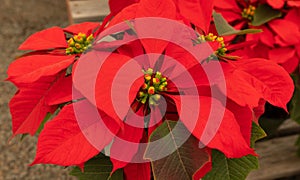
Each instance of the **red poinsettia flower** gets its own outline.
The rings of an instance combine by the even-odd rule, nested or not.
[[[72,78],[66,76],[66,69],[74,63],[74,62],[81,54],[91,44],[93,37],[92,31],[98,27],[98,23],[85,23],[81,24],[73,25],[66,28],[53,27],[36,33],[29,37],[19,48],[21,50],[31,50],[31,51],[12,62],[7,71],[8,77],[7,79],[15,84],[19,89],[18,91],[9,104],[12,116],[13,132],[14,135],[28,133],[32,135],[37,131],[41,123],[48,113],[53,113],[57,108],[59,104],[67,102],[71,100]]]
[[[228,64],[224,62],[225,77],[228,77],[228,88],[230,100],[225,108],[227,109],[218,133],[208,146],[209,148],[218,149],[225,153],[227,157],[240,157],[254,152],[249,147],[253,108],[258,107],[260,99],[265,99],[278,106],[285,108],[287,102],[291,96],[293,89],[292,81],[282,68],[274,63],[261,60],[264,65],[264,67],[269,65],[270,69],[257,69],[251,65],[257,63],[258,59],[251,59],[237,63]],[[100,109],[113,119],[123,120],[115,113],[113,103],[109,97],[115,97],[111,93],[113,79],[122,66],[129,62],[131,58],[144,52],[163,52],[167,55],[179,60],[181,64],[189,64],[189,60],[194,61],[187,53],[182,52],[175,46],[169,43],[157,40],[152,42],[152,46],[146,41],[141,40],[141,42],[134,42],[129,45],[123,46],[117,49],[118,54],[112,53],[101,67],[96,83],[96,90],[97,94],[96,99],[98,108]],[[167,100],[168,105],[176,104],[174,112],[180,113],[180,108],[179,92],[172,88],[172,83],[167,80],[163,81],[155,76],[161,77],[164,73],[164,69],[156,70],[154,66],[150,66],[146,64],[142,64],[138,71],[144,70],[145,74],[143,79],[139,79],[130,90],[129,100],[134,107],[140,107],[136,111],[140,113],[150,113],[145,110],[149,109],[146,102],[154,103],[162,97]],[[148,12],[147,9],[149,1],[141,1],[126,8],[113,19],[109,26],[115,25],[123,21],[141,17],[147,17]],[[125,129],[118,132],[133,141],[140,141],[143,137],[142,129],[136,129],[125,126]],[[201,117],[197,122],[196,131],[191,130],[194,135],[200,139],[203,132],[203,124],[205,124],[208,116],[208,109],[199,109],[203,113]],[[198,97],[200,101],[206,102],[208,106],[212,101],[217,103],[218,100],[211,97],[210,93],[206,93],[204,83],[198,86],[199,92],[203,92],[203,96]],[[158,13],[153,15],[157,17],[167,17],[174,20],[174,8],[170,8],[170,1],[164,4],[171,12],[159,11],[161,8],[156,7]],[[222,39],[209,34],[203,40],[216,41],[217,45],[215,50],[219,53],[225,51]],[[186,67],[197,82],[201,76],[201,67],[196,65]],[[84,96],[89,96],[83,87],[84,82],[88,80],[81,74],[77,79],[76,86]],[[234,137],[240,139],[233,141],[240,144],[223,145],[231,141],[225,138],[232,138],[226,131],[229,128],[237,130],[232,131],[237,133]],[[280,93],[278,98],[274,98],[280,83],[286,83],[287,92],[282,94]],[[151,84],[157,82],[166,83],[166,91],[157,89]],[[124,167],[127,163],[123,164],[113,159],[112,160],[116,168]],[[259,77],[265,73],[276,72],[280,72],[274,77],[274,73],[270,76]],[[133,157],[136,152],[132,151],[130,152],[124,152],[129,158]],[[284,81],[274,81],[269,78],[280,76]],[[244,94],[243,86],[247,86],[248,91],[251,87],[251,92]],[[87,64],[90,59],[93,59],[93,55],[85,58]],[[240,81],[232,78],[240,75]],[[120,147],[113,143],[112,150],[114,153],[114,147]],[[183,120],[188,128],[190,122]],[[126,110],[123,117],[129,118]],[[146,51],[140,50],[139,46],[143,46]],[[129,52],[134,52],[132,49],[138,50],[137,54]],[[123,87],[124,85],[118,83],[117,87]],[[249,65],[249,69],[243,68]],[[200,82],[206,82],[203,78]],[[242,94],[237,98],[236,94]],[[130,36],[126,33],[124,37]],[[180,53],[180,57],[175,55]],[[238,120],[243,118],[243,122]],[[165,116],[169,117],[168,112]],[[154,6],[155,2],[150,4]],[[138,27],[135,27],[138,33]],[[99,46],[98,49],[104,49]],[[160,4],[162,9],[164,6]],[[275,84],[267,84],[271,82]],[[162,84],[158,84],[157,88]],[[263,90],[268,88],[268,91]],[[121,92],[116,94],[123,94]],[[289,96],[284,95],[289,94]]]
[[[270,6],[264,5],[266,2],[257,0],[248,2],[244,1],[230,0],[223,1],[216,1],[215,6],[216,10],[221,13],[225,18],[227,20],[238,29],[244,29],[250,27],[255,28],[259,28],[263,30],[263,32],[258,34],[248,34],[246,38],[248,40],[254,40],[258,43],[251,47],[249,52],[242,52],[249,55],[249,57],[261,57],[272,60],[283,66],[290,73],[294,71],[298,67],[299,61],[298,46],[299,48],[300,31],[299,26],[295,20],[298,15],[293,12],[296,10],[289,8],[285,9],[283,6],[286,1],[267,1]],[[256,10],[258,6],[265,8],[280,15],[280,12],[282,17],[267,21],[263,24],[256,27],[252,24]],[[271,9],[272,7],[278,9],[278,10]],[[286,3],[293,2],[295,1],[289,1]],[[232,40],[233,36],[230,40]]]

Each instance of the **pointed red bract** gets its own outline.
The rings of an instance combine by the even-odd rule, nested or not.
[[[47,113],[53,112],[55,110],[54,107],[47,105],[45,101],[45,97],[49,88],[51,87],[52,83],[56,78],[54,77],[47,77],[42,79],[38,82],[31,84],[27,84],[23,86],[11,100],[9,104],[10,110],[12,117],[13,135],[20,134],[28,133],[34,135]]]
[[[32,165],[42,163],[55,164],[65,166],[77,165],[81,164],[85,162],[99,153],[99,150],[94,147],[86,138],[82,131],[79,127],[74,112],[73,105],[71,104],[64,107],[57,117],[45,124],[44,130],[41,133],[38,140],[38,144],[37,151],[35,159],[31,164]]]
[[[74,62],[74,56],[68,56],[48,55],[34,55],[30,56],[25,56],[18,59],[11,63],[9,67],[7,72],[8,76],[8,80],[9,80],[16,84],[27,83],[31,83],[36,81],[42,77],[48,76],[55,75],[64,69],[65,69]]]
[[[59,27],[53,27],[45,30],[43,30],[32,35],[24,42],[20,45],[19,49],[22,50],[39,50],[57,48],[65,48],[67,47],[67,43],[65,39],[65,36],[63,30]]]

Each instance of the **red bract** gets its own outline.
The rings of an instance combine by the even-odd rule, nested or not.
[[[37,149],[37,154],[35,159],[31,165],[39,163],[57,164],[62,166],[79,165],[84,162],[85,162],[99,153],[97,149],[87,141],[82,129],[78,125],[74,112],[73,105],[71,104],[64,107],[58,116],[45,125],[44,129],[40,135],[38,140]]]
[[[98,148],[103,148],[109,144],[114,137],[109,132],[117,133],[119,129],[118,125],[111,122],[108,122],[112,120],[106,117],[104,122],[106,125],[102,124],[99,121],[93,120],[96,116],[93,106],[86,100],[82,100],[82,101],[64,106],[59,114],[52,120],[45,124],[45,126],[39,137],[37,147],[37,151],[35,159],[31,165],[42,163],[53,164],[64,166],[69,166],[76,165],[80,166],[100,152]],[[97,139],[91,142],[87,138],[87,132],[98,130],[100,130],[92,134],[97,136],[92,138]],[[85,127],[78,125],[78,119],[86,119],[87,123]],[[96,138],[101,136],[101,142]],[[86,113],[77,113],[82,111]],[[106,126],[110,126],[109,130]]]

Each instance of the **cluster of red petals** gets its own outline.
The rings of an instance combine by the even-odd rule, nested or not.
[[[300,5],[299,1],[287,0],[254,0],[250,1],[230,0],[225,0],[223,1],[215,1],[215,7],[216,11],[220,12],[228,22],[235,26],[236,29],[255,28],[264,30],[263,32],[258,34],[247,34],[246,40],[250,41],[252,40],[256,43],[242,53],[249,55],[247,57],[260,57],[274,61],[284,67],[289,73],[293,73],[298,68],[300,56],[300,24],[299,26]],[[274,19],[259,26],[254,26],[246,19],[241,16],[244,9],[249,7],[250,5],[257,7],[261,5],[267,5],[277,11],[282,13],[281,17]]]
[[[266,101],[285,110],[293,92],[293,83],[285,69],[273,62],[265,59],[274,56],[287,56],[286,61],[281,59],[279,63],[283,64],[290,61],[300,52],[291,47],[298,47],[299,34],[290,29],[288,34],[295,33],[293,39],[285,33],[286,29],[282,29],[282,25],[291,24],[295,25],[293,21],[297,19],[298,10],[290,10],[283,19],[275,20],[261,27],[266,29],[258,40],[259,41],[253,48],[268,49],[266,56],[242,58],[235,61],[220,62],[226,82],[226,89],[220,88],[225,84],[218,84],[218,77],[213,85],[215,89],[221,96],[226,98],[226,104],[222,104],[218,97],[213,97],[211,93],[211,87],[201,66],[189,53],[173,44],[158,40],[146,39],[132,42],[126,46],[122,46],[109,56],[98,75],[96,86],[96,105],[104,121],[117,136],[132,142],[145,142],[157,126],[149,130],[148,135],[144,129],[130,126],[123,123],[123,119],[117,115],[109,98],[111,94],[110,88],[114,77],[120,68],[134,57],[145,53],[162,53],[175,59],[183,65],[194,79],[199,93],[197,97],[201,104],[195,129],[189,129],[189,119],[181,119],[194,136],[201,140],[212,104],[216,108],[225,109],[223,119],[216,134],[206,147],[207,156],[211,156],[210,149],[216,149],[222,152],[229,158],[239,158],[249,154],[256,155],[254,150],[250,146],[250,141],[252,124],[261,114],[261,109]],[[53,114],[56,110],[61,108],[60,112],[50,121],[46,123],[39,136],[36,158],[32,164],[45,163],[67,166],[76,165],[82,166],[86,161],[97,155],[100,151],[87,140],[77,122],[74,108],[74,104],[88,106],[93,106],[89,100],[89,96],[81,85],[85,79],[74,81],[72,72],[66,76],[68,69],[76,70],[76,62],[82,54],[66,55],[67,43],[66,39],[68,35],[75,35],[79,33],[91,34],[99,28],[99,23],[83,23],[62,29],[57,27],[50,28],[32,35],[20,46],[20,50],[31,50],[33,51],[15,60],[8,69],[8,79],[20,88],[10,103],[13,125],[13,135],[28,133],[34,135],[39,128],[45,116],[49,113]],[[125,21],[142,17],[159,17],[174,20],[194,28],[204,34],[208,34],[211,29],[211,16],[214,4],[230,22],[241,20],[237,25],[244,23],[240,15],[241,6],[234,0],[211,1],[203,0],[137,0],[123,1],[110,0],[110,6],[113,17],[106,28],[108,28]],[[127,163],[111,158],[115,170],[123,167],[125,175],[128,179],[151,179],[151,169],[149,163]],[[168,91],[161,93],[169,103],[167,112],[162,120],[172,118],[170,114],[175,114],[176,121],[181,111],[181,96],[172,82],[168,82]],[[133,108],[141,106],[135,101],[135,97],[141,86],[142,80],[133,85],[129,100],[133,102]],[[103,129],[100,148],[106,146],[115,138],[106,134],[107,130]],[[73,103],[72,85],[87,99],[77,102]],[[211,157],[207,163],[196,174],[198,179],[211,169]],[[111,146],[111,154],[119,151],[120,145],[116,139]],[[138,151],[138,146],[135,151],[128,152],[124,151],[125,155],[133,158]],[[143,108],[136,108],[135,114],[143,114]],[[298,5],[293,1],[286,1],[293,7]],[[273,7],[275,3],[271,0],[267,2]],[[126,114],[126,119],[130,121],[130,114]],[[274,49],[282,54],[273,54]],[[137,177],[136,168],[139,172],[141,177]],[[184,98],[196,98],[192,96]]]

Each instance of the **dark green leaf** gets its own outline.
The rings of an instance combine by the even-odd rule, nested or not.
[[[36,135],[39,135],[40,133],[43,129],[45,124],[50,118],[52,116],[51,113],[47,113],[45,117],[41,123],[36,133]]]
[[[123,171],[124,170],[120,169],[115,172],[110,176],[113,166],[109,158],[109,157],[102,155],[104,154],[100,154],[87,162],[86,162],[84,166],[84,172],[81,171],[79,167],[74,167],[74,168],[70,173],[70,175],[75,176],[80,180],[123,180]]]
[[[241,158],[235,159],[229,159],[222,153],[216,150],[212,150],[212,155],[213,169],[202,179],[205,180],[239,180],[246,179],[247,176],[251,170],[259,168],[258,167],[258,161],[257,157],[251,156],[252,155],[245,156]]]
[[[289,109],[290,114],[290,118],[294,120],[298,123],[300,124],[300,83],[300,79],[299,75],[292,75],[293,81],[294,79],[295,88],[292,100],[291,99],[289,106],[290,104],[290,111]]]
[[[280,11],[272,9],[273,8],[265,4],[261,4],[256,8],[255,13],[253,17],[252,25],[255,26],[259,26],[264,24],[276,18],[278,18],[282,16],[282,13]]]
[[[256,141],[261,139],[267,136],[267,134],[265,132],[260,126],[253,122],[252,124],[252,128],[251,141],[251,147],[254,147]]]
[[[72,74],[73,64],[71,64],[66,70],[65,76],[68,76]]]
[[[188,180],[192,179],[194,173],[206,163],[208,162],[209,156],[205,149],[199,149],[199,140],[192,136],[191,136],[189,132],[181,122],[170,121],[166,121],[161,125],[151,134],[150,139],[151,142],[160,142],[157,144],[149,143],[145,154],[145,158],[152,160],[152,168],[154,176],[154,179],[158,180],[173,179]],[[158,158],[164,154],[168,156],[161,158]]]
[[[223,17],[220,13],[218,13],[214,12],[213,15],[214,21],[217,31],[219,35],[220,36],[237,35],[251,34],[256,33],[262,32],[262,30],[258,29],[251,29],[237,30],[228,23]]]

